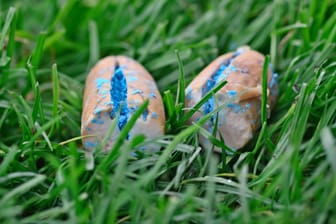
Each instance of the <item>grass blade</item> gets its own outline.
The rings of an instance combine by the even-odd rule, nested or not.
[[[268,89],[267,84],[268,76],[269,60],[269,56],[268,54],[265,58],[263,66],[262,81],[262,91],[261,110],[261,122],[262,124],[267,123],[267,116],[269,108],[268,107],[267,102],[268,94],[269,94],[267,90]]]
[[[42,104],[40,92],[39,88],[39,84],[36,79],[36,70],[32,63],[31,62],[30,58],[27,63],[27,68],[29,75],[32,87],[34,94],[34,104],[32,112],[32,117],[34,122],[36,121],[38,117],[40,118],[42,123],[46,122],[45,121],[45,118],[43,109]]]
[[[27,192],[37,185],[41,184],[46,178],[46,176],[42,175],[35,175],[37,176],[28,181],[22,184],[8,192],[0,201],[1,204],[5,202],[6,201],[10,200],[15,197],[19,197],[26,192]]]
[[[226,80],[223,80],[218,83],[218,84],[205,94],[202,98],[196,105],[191,108],[188,108],[188,111],[183,118],[182,122],[180,123],[184,123],[187,121],[192,117],[194,113],[198,111],[209,98],[210,98],[222,88],[224,87],[227,82]]]
[[[175,52],[178,60],[179,68],[179,74],[178,87],[177,92],[176,107],[179,103],[183,109],[185,106],[185,80],[183,64],[181,60],[179,52],[176,50]]]
[[[60,99],[60,85],[58,76],[57,65],[55,64],[53,64],[52,69],[52,82],[53,86],[52,90],[53,94],[53,98],[52,115],[52,119],[57,119],[58,115],[59,117],[58,103]],[[57,122],[52,126],[49,132],[49,136],[53,134],[53,132],[59,130],[60,124],[61,123]]]
[[[100,54],[99,38],[97,26],[95,21],[90,21],[89,23],[90,41],[90,52],[89,67],[91,67],[99,60]]]
[[[321,132],[321,139],[323,147],[326,152],[327,158],[331,166],[335,176],[336,176],[336,163],[335,159],[336,157],[336,153],[335,148],[336,150],[336,144],[335,139],[332,134],[331,130],[328,128],[323,128]]]
[[[10,7],[7,14],[4,25],[3,26],[0,38],[0,50],[1,54],[4,48],[4,44],[6,35],[7,34],[13,19],[14,19],[15,14],[16,10],[14,7]]]

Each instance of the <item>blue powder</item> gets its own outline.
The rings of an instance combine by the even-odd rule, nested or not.
[[[243,53],[242,49],[238,49],[233,55],[233,56],[222,63],[217,71],[212,75],[210,79],[208,79],[202,89],[202,96],[203,96],[210,91],[215,86],[221,81],[226,79],[227,77],[227,68],[230,68],[231,71],[235,71],[238,69],[232,65],[232,63],[233,59]],[[215,103],[214,97],[212,97],[208,99],[208,100],[203,106],[203,114],[207,114],[214,110],[214,101]],[[214,119],[212,116],[211,120],[213,121]]]
[[[129,100],[129,103],[132,104],[139,104],[140,102],[140,100],[136,99],[133,99]]]
[[[114,118],[116,114],[120,109],[120,116],[119,114],[118,125],[120,131],[123,127],[124,127],[128,120],[128,116],[127,95],[127,85],[125,77],[122,70],[119,66],[118,63],[115,68],[114,75],[112,76],[111,83],[110,95],[113,106],[113,108],[110,114],[110,118]]]
[[[108,93],[108,90],[104,90],[102,89],[103,85],[103,84],[108,83],[109,83],[109,80],[102,78],[98,78],[94,81],[96,82],[96,87],[98,91],[98,93],[104,95]]]
[[[228,103],[227,106],[228,108],[232,108],[235,113],[239,113],[241,110],[241,109],[240,105],[233,103]]]
[[[205,85],[202,89],[202,96],[206,95],[217,83],[221,81],[220,77],[227,67],[226,65],[222,64],[218,70],[212,75],[210,79],[207,80]],[[208,100],[203,106],[203,113],[206,114],[210,113],[214,108],[214,97],[212,97],[208,99]]]
[[[132,91],[131,94],[133,95],[137,94],[141,94],[144,92],[142,90],[136,89]]]
[[[91,122],[95,124],[102,124],[105,122],[103,120],[98,118],[99,119],[92,119],[92,121]]]
[[[250,109],[251,108],[251,104],[250,103],[246,103],[245,107],[246,109]]]
[[[214,106],[214,97],[210,97],[212,98],[209,98],[207,102],[203,105],[203,110],[204,114],[207,114],[211,112],[212,110],[213,112]]]
[[[108,94],[109,91],[107,90],[101,90],[100,89],[99,94],[104,95]]]
[[[158,118],[158,114],[155,112],[152,113],[152,118],[157,119]]]
[[[242,113],[247,112],[245,111],[251,108],[251,104],[250,103],[246,103],[244,107],[242,107],[238,104],[234,103],[229,103],[228,102],[227,107],[233,109],[234,112],[237,113]]]
[[[234,72],[235,71],[237,71],[237,68],[235,66],[231,65],[230,68],[230,70]]]
[[[143,114],[143,120],[146,121],[147,119],[147,117],[149,113],[148,109],[147,109],[143,112],[142,116]]]
[[[128,76],[128,82],[133,82],[137,80],[138,78],[134,76],[130,76],[129,78]]]
[[[235,90],[229,90],[228,93],[229,98],[230,97],[234,97],[237,93],[237,91]]]
[[[129,109],[130,114],[131,113],[134,113],[138,108],[138,106],[131,106]]]
[[[273,87],[277,84],[278,80],[278,74],[274,72],[272,64],[271,65],[271,62],[269,66],[272,73],[272,77],[270,82],[269,85],[269,86],[271,90],[271,95],[273,95],[277,94],[278,90],[275,93]]]
[[[95,143],[90,141],[86,141],[88,142],[85,142],[84,146],[88,148],[96,147],[97,143]]]
[[[192,98],[192,88],[189,86],[188,85],[186,92],[187,92],[186,96],[187,100],[191,100]]]
[[[273,73],[272,78],[269,85],[270,85],[270,89],[271,88],[275,87],[273,86],[276,85],[278,77],[278,74],[277,73]]]
[[[101,108],[99,107],[94,110],[94,114],[97,114],[104,110],[104,108]]]
[[[210,79],[207,80],[205,87],[202,88],[202,96],[203,96],[208,92],[222,80],[226,78],[226,76],[224,73],[227,68],[229,63],[230,63],[231,59],[228,59],[230,60],[224,62],[224,64],[221,64],[218,70],[212,75]],[[207,114],[213,111],[215,106],[215,100],[213,96],[212,96],[204,103],[203,108],[203,113],[206,114]],[[213,123],[214,123],[215,116],[211,116],[210,120],[212,124]]]
[[[233,57],[236,57],[245,52],[245,49],[243,48],[238,48],[234,54]]]
[[[102,78],[98,78],[95,80],[96,84],[96,88],[100,91],[103,85],[103,84],[108,83],[109,83],[109,80]]]
[[[192,91],[191,89],[188,93],[187,91],[187,99],[190,100],[192,99]]]
[[[241,52],[237,50],[233,55],[233,57],[235,57],[239,56],[242,52]]]
[[[216,79],[216,83],[215,84],[219,83],[219,81],[226,79],[228,74],[227,71],[228,66],[229,68],[229,64],[231,60],[230,58],[229,60],[224,62],[224,64],[220,65],[219,70],[217,70],[217,74],[214,78]]]
[[[202,89],[202,96],[203,96],[208,92],[221,81],[225,79],[227,75],[225,73],[226,70],[230,64],[233,58],[230,58],[220,65],[219,69],[212,75],[210,79],[208,79],[205,85]],[[215,103],[214,97],[212,97],[208,99],[208,100],[203,106],[203,113],[206,114],[210,113],[214,108],[214,101]]]

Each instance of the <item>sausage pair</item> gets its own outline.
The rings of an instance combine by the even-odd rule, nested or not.
[[[164,135],[165,115],[162,99],[154,80],[144,67],[134,60],[124,56],[110,56],[99,61],[91,70],[86,81],[84,93],[81,132],[83,136],[83,144],[85,149],[91,151],[99,144],[106,135],[114,121],[116,125],[105,146],[106,151],[110,148],[127,122],[140,105],[148,98],[149,105],[128,134],[127,139],[130,139],[138,134],[144,134],[149,140]],[[209,64],[189,85],[186,90],[186,107],[190,109],[202,99],[217,84],[223,80],[227,81],[226,85],[204,103],[200,110],[194,113],[189,123],[195,122],[205,115],[210,113],[220,106],[223,108],[206,122],[203,127],[211,133],[216,130],[215,136],[222,138],[227,146],[235,150],[243,147],[253,137],[253,133],[260,127],[260,114],[262,90],[261,85],[264,59],[263,55],[246,47],[243,47],[234,52],[222,55]],[[277,75],[270,66],[268,70],[267,90],[268,94],[268,105],[270,110],[274,105],[278,94]],[[206,148],[211,146],[209,140],[200,135],[200,143]]]

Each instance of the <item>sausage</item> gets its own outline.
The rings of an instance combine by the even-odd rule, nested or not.
[[[162,99],[154,80],[144,67],[134,60],[125,56],[110,56],[100,60],[91,70],[86,80],[83,101],[83,106],[81,124],[81,133],[83,137],[83,145],[86,150],[91,151],[103,140],[114,121],[118,119],[116,127],[104,148],[105,152],[110,149],[121,131],[137,108],[147,99],[149,100],[149,105],[142,115],[138,119],[128,135],[127,140],[131,139],[136,135],[141,134],[145,135],[148,139],[153,139],[164,134],[165,114]],[[149,149],[154,149],[150,145]]]
[[[237,49],[237,51],[228,53],[221,56],[216,59],[200,72],[192,82],[188,86],[186,90],[186,104],[187,108],[191,108],[200,101],[202,97],[212,89],[217,84],[223,80],[227,81],[226,85],[222,88],[201,107],[190,119],[190,123],[195,122],[205,115],[210,113],[218,107],[224,105],[223,109],[219,111],[217,118],[215,113],[202,127],[212,133],[217,120],[218,125],[217,130],[216,137],[222,137],[226,145],[235,150],[242,148],[250,141],[254,133],[260,126],[261,114],[260,116],[261,107],[262,85],[262,79],[264,56],[258,52],[253,50],[246,46]],[[269,111],[274,107],[278,94],[277,74],[273,72],[271,66],[268,70],[268,81],[267,88],[268,96],[267,100]],[[208,148],[212,146],[209,140],[200,135],[200,142],[203,147]],[[215,151],[221,152],[221,149],[215,147]]]

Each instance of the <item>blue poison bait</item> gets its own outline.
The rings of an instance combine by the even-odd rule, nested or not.
[[[146,136],[149,139],[154,139],[164,134],[165,117],[163,104],[161,96],[153,79],[146,69],[133,59],[123,56],[110,56],[99,61],[91,70],[87,78],[84,92],[81,131],[83,138],[83,145],[85,149],[91,151],[101,144],[104,137],[109,137],[106,144],[102,147],[106,151],[110,149],[129,120],[145,100],[149,99],[149,105],[142,115],[138,118],[135,124],[130,131],[126,140],[130,140],[137,135],[141,134]],[[159,146],[151,144],[144,147],[150,150],[157,150]],[[116,122],[117,126],[112,130],[111,136],[106,136],[112,125]]]
[[[220,65],[218,70],[213,74],[211,76],[206,82],[206,84],[202,89],[202,97],[204,97],[206,93],[207,93],[213,89],[217,84],[226,79],[228,74],[232,71],[236,71],[236,68],[231,64],[234,58],[240,55],[240,53],[236,53],[230,58],[229,58]],[[203,106],[203,114],[207,114],[211,112],[215,109],[215,101],[214,97],[211,97]],[[215,119],[214,115],[213,115],[210,120],[213,123]],[[230,69],[230,71],[227,70]],[[229,92],[228,95],[230,95]]]
[[[120,66],[117,64],[115,68],[115,71],[113,77],[112,75],[111,84],[110,95],[111,101],[113,105],[112,110],[110,116],[112,120],[119,111],[120,109],[120,114],[118,118],[118,126],[120,131],[123,127],[124,127],[128,120],[128,115],[127,94],[127,86],[126,79]]]
[[[263,55],[246,47],[241,47],[234,52],[222,55],[216,59],[201,72],[189,85],[186,90],[186,107],[191,108],[197,104],[200,100],[220,82],[223,80],[227,81],[226,85],[221,89],[212,97],[204,103],[202,108],[193,115],[190,122],[196,122],[203,116],[210,113],[220,106],[224,108],[211,117],[203,127],[211,134],[215,129],[214,125],[218,124],[216,136],[218,139],[223,138],[226,145],[235,150],[242,148],[250,141],[254,133],[260,126],[260,118],[262,89],[261,85],[264,59]],[[273,72],[270,65],[268,73],[268,108],[270,109],[274,107],[277,98],[278,92],[277,74]],[[211,142],[200,134],[200,143],[206,148],[212,148]],[[216,151],[221,152],[221,149],[215,147]],[[218,122],[214,122],[216,114]]]

